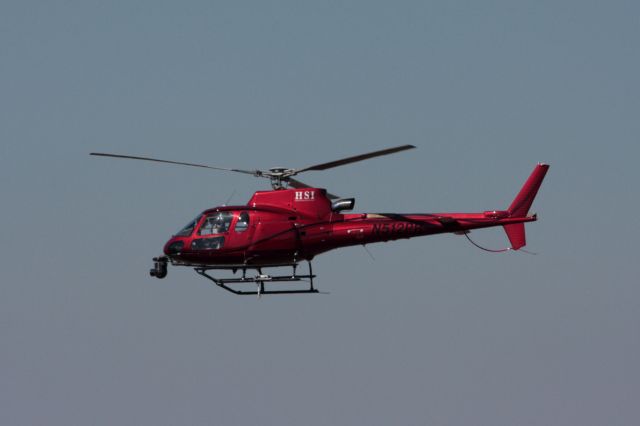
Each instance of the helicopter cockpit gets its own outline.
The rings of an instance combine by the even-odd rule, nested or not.
[[[217,212],[216,214],[212,215],[206,217],[199,229],[197,234],[201,236],[206,235],[219,234],[227,232],[229,230],[233,217],[232,212]]]

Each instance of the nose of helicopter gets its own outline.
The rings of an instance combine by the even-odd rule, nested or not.
[[[180,238],[172,237],[165,245],[163,251],[165,255],[170,256],[174,256],[179,254],[183,251],[185,244],[184,240]]]

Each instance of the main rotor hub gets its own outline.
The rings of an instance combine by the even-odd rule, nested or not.
[[[289,177],[295,174],[295,170],[283,167],[274,167],[269,169],[269,173],[264,174],[269,176],[273,190],[285,189],[285,184],[289,184]]]
[[[289,174],[293,171],[292,170],[284,167],[274,167],[269,169],[269,172],[274,175],[281,175],[279,176],[287,175],[291,175]]]

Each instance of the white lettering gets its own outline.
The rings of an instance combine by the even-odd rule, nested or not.
[[[315,191],[295,191],[295,201],[308,201],[315,200]]]

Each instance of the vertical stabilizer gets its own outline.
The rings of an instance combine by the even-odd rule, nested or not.
[[[510,217],[526,217],[533,202],[537,194],[543,180],[550,166],[546,164],[539,163],[535,168],[517,195],[508,209]],[[524,223],[518,223],[505,225],[503,227],[511,244],[512,250],[517,250],[526,245],[526,236]]]
[[[515,224],[504,225],[503,227],[507,235],[513,250],[517,250],[526,245],[526,241],[525,228],[524,223],[519,223]]]
[[[539,163],[535,168],[508,209],[511,217],[525,217],[527,214],[536,196],[542,182],[550,166],[546,164]]]

